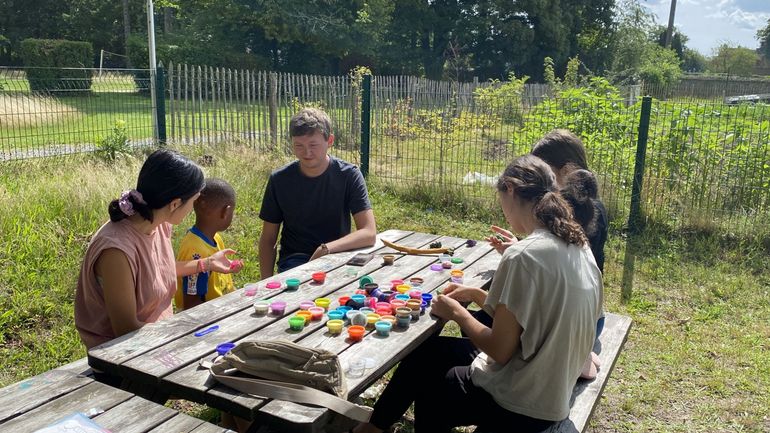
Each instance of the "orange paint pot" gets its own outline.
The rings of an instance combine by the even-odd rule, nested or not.
[[[363,326],[357,325],[353,325],[348,328],[348,333],[350,340],[356,342],[361,341],[365,333],[365,329]]]

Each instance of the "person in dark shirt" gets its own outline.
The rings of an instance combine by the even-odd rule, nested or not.
[[[273,275],[277,257],[278,272],[282,272],[327,254],[371,246],[376,242],[376,224],[364,178],[356,166],[327,154],[334,141],[329,116],[321,110],[306,107],[290,120],[289,130],[296,160],[272,172],[267,183],[259,216],[264,221],[259,243],[260,271],[262,279]],[[351,233],[351,215],[357,230]],[[277,245],[279,232],[281,236],[279,251]]]

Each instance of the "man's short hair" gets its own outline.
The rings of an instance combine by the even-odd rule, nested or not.
[[[223,179],[215,178],[209,178],[205,180],[205,186],[201,192],[199,199],[195,202],[194,207],[196,211],[200,211],[202,206],[208,209],[215,209],[235,204],[235,192],[231,185]]]
[[[332,133],[332,125],[329,116],[322,110],[314,108],[304,108],[291,118],[289,127],[290,137],[297,137],[311,135],[316,132],[320,132],[327,141]]]

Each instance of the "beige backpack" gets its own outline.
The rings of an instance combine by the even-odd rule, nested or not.
[[[212,376],[222,383],[242,392],[258,396],[326,407],[336,412],[358,421],[368,421],[371,414],[371,408],[357,405],[346,400],[347,390],[343,372],[336,354],[322,349],[311,349],[289,341],[249,341],[240,343],[224,356],[205,366],[209,368]]]

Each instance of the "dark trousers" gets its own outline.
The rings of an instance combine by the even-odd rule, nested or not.
[[[479,352],[469,339],[437,336],[431,337],[402,361],[375,406],[370,422],[379,428],[386,429],[401,418],[411,404],[415,405],[415,432],[450,432],[454,426],[476,425],[488,432],[541,432],[555,422],[536,419],[511,412],[499,406],[487,392],[471,383],[470,365]]]
[[[281,273],[291,269],[309,262],[311,255],[306,254],[302,253],[296,253],[284,257],[280,257],[277,263],[278,272]]]

